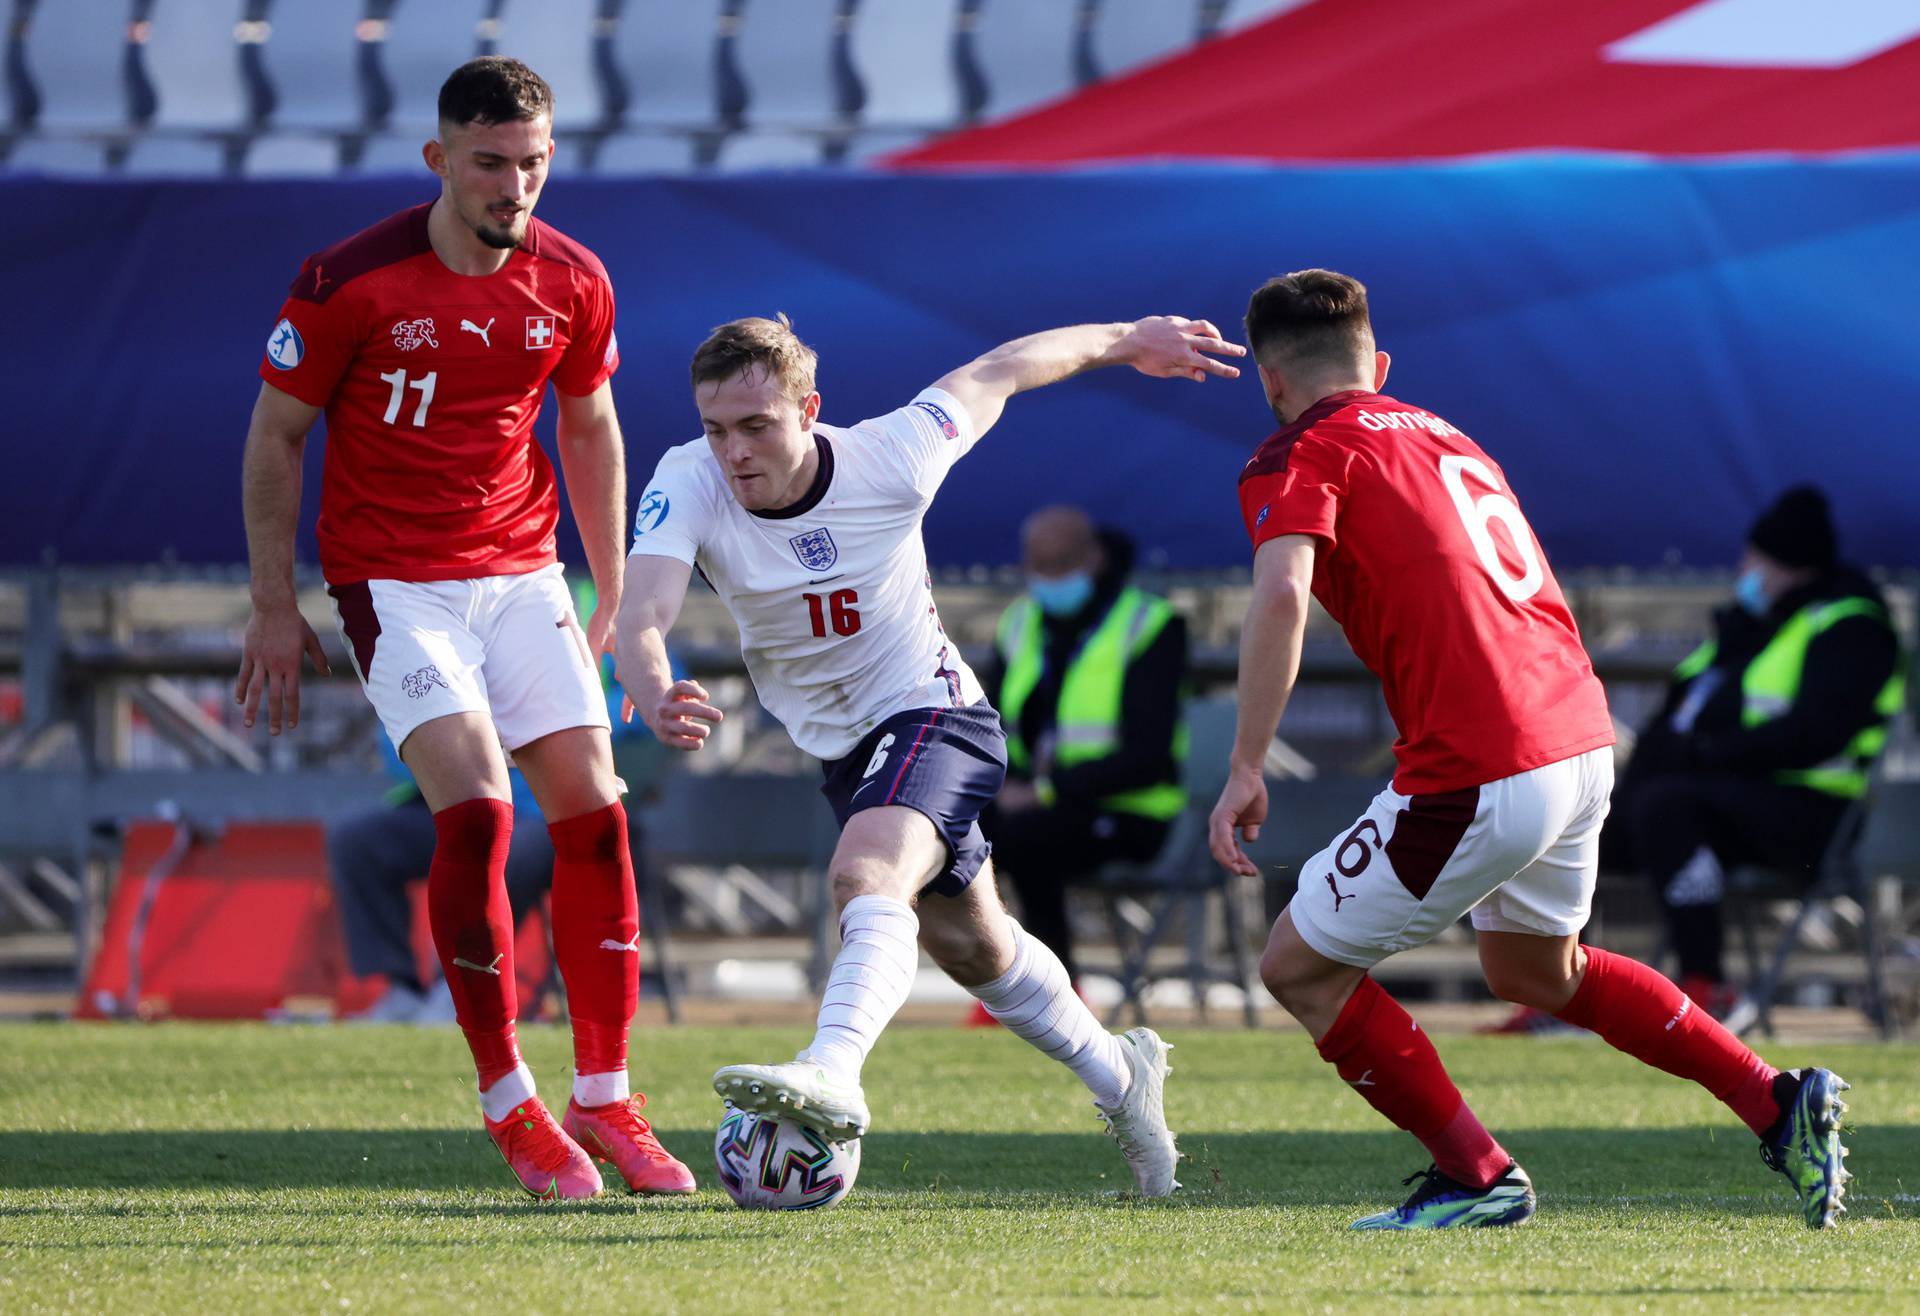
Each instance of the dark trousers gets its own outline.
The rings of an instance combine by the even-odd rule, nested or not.
[[[1145,862],[1155,857],[1165,840],[1170,824],[1127,814],[1105,814],[1067,807],[1002,810],[996,805],[988,809],[980,821],[993,845],[994,867],[1010,880],[1020,903],[1022,926],[1059,956],[1071,978],[1078,978],[1066,901],[1068,886],[1088,879],[1103,864],[1115,861]]]
[[[432,814],[422,800],[349,815],[327,829],[329,870],[353,972],[359,975],[382,974],[394,983],[421,990],[410,937],[411,911],[406,885],[425,878],[437,840]],[[505,877],[515,926],[543,897],[552,883],[554,851],[544,824],[536,817],[515,817]]]
[[[1680,976],[1724,981],[1722,905],[1725,874],[1738,865],[1756,865],[1796,875],[1809,884],[1849,802],[1823,793],[1753,778],[1675,773],[1626,782],[1616,796],[1608,830],[1623,829],[1612,847],[1615,857],[1629,857],[1649,876],[1661,900],[1671,941],[1678,956]]]

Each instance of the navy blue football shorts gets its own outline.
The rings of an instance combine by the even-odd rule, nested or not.
[[[881,721],[848,756],[825,763],[823,791],[842,829],[853,815],[871,807],[902,806],[914,809],[931,820],[948,849],[949,863],[923,890],[946,896],[959,896],[980,871],[992,851],[977,821],[982,811],[998,793],[1007,771],[1006,738],[1000,714],[984,700],[967,707],[910,709]]]

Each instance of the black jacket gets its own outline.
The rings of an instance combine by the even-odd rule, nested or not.
[[[1104,797],[1180,778],[1170,750],[1185,690],[1189,644],[1185,620],[1176,614],[1129,668],[1123,686],[1119,749],[1112,755],[1067,769],[1055,769],[1050,778],[1062,807],[1093,808]],[[1028,746],[1035,746],[1055,727],[1063,674],[1082,643],[1102,621],[1130,576],[1134,553],[1132,542],[1116,531],[1100,531],[1108,562],[1088,603],[1078,613],[1065,617],[1043,616],[1043,658],[1041,678],[1023,706],[1017,731]],[[980,675],[992,701],[998,706],[1006,672],[997,648]]]
[[[1757,776],[1812,767],[1839,754],[1860,730],[1879,721],[1873,706],[1900,659],[1899,643],[1887,623],[1861,615],[1839,621],[1811,641],[1798,695],[1785,714],[1754,727],[1743,726],[1740,675],[1790,617],[1809,604],[1859,596],[1885,603],[1875,582],[1853,567],[1843,565],[1776,601],[1764,617],[1755,617],[1733,604],[1714,612],[1716,652],[1705,679],[1718,681],[1687,732],[1675,732],[1669,722],[1685,700],[1693,682],[1672,681],[1660,711],[1643,732],[1634,756],[1636,770],[1694,769]]]

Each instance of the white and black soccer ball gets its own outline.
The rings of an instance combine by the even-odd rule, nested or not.
[[[854,1186],[860,1163],[860,1141],[837,1142],[793,1120],[745,1111],[728,1105],[715,1136],[715,1162],[720,1181],[738,1206],[751,1209],[800,1210],[831,1206],[843,1200]]]

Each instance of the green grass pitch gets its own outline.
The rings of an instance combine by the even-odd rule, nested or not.
[[[876,1120],[856,1193],[837,1210],[783,1215],[740,1212],[716,1186],[709,1146],[719,1107],[706,1082],[719,1063],[781,1057],[802,1040],[796,1031],[657,1030],[635,1036],[635,1070],[665,1139],[704,1185],[694,1198],[541,1205],[518,1193],[479,1128],[460,1039],[450,1031],[242,1026],[92,1026],[0,1025],[0,1312],[59,1311],[857,1311],[873,1316],[950,1311],[1426,1310],[1916,1310],[1920,1303],[1920,1056],[1910,1047],[1778,1048],[1775,1063],[1823,1062],[1853,1081],[1852,1215],[1828,1234],[1805,1229],[1782,1179],[1762,1168],[1753,1139],[1705,1094],[1585,1040],[1440,1038],[1461,1087],[1532,1175],[1543,1199],[1537,1220],[1518,1230],[1411,1236],[1349,1234],[1349,1219],[1401,1196],[1400,1177],[1425,1163],[1412,1140],[1389,1129],[1318,1060],[1300,1033],[1168,1032],[1177,1047],[1167,1106],[1189,1158],[1176,1200],[1146,1204],[1118,1192],[1131,1181],[1073,1077],[1006,1035],[899,1027],[882,1040],[866,1076]],[[563,1031],[529,1027],[523,1041],[549,1096],[564,1093],[568,1055]]]

